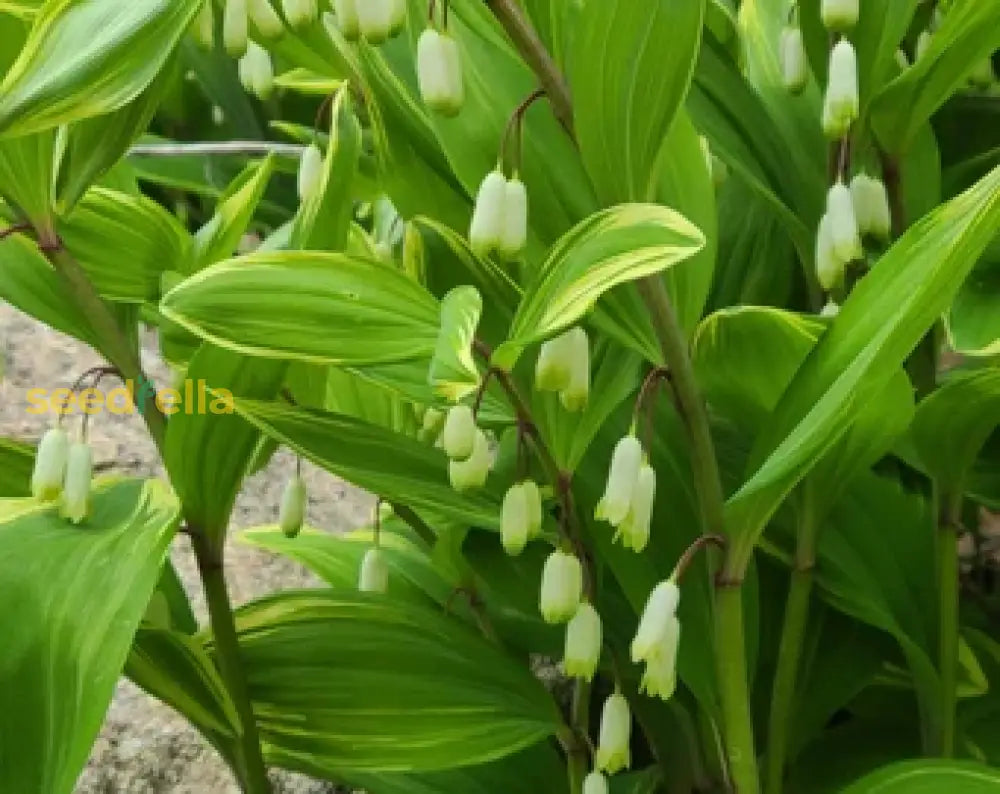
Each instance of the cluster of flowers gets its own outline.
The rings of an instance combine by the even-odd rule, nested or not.
[[[81,524],[89,514],[93,460],[91,447],[83,437],[71,442],[67,433],[62,427],[57,425],[47,431],[41,440],[37,449],[31,484],[32,493],[35,498],[45,502],[58,502],[61,516],[75,524]]]

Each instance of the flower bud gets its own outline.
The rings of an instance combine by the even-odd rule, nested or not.
[[[284,34],[284,24],[268,0],[247,0],[248,17],[263,38],[276,38]]]
[[[353,41],[358,39],[360,35],[360,22],[356,4],[356,0],[333,0],[333,5],[337,26],[344,37],[349,41]]]
[[[539,605],[542,616],[547,623],[554,624],[566,622],[574,615],[580,602],[582,591],[582,568],[579,560],[573,555],[556,549],[548,556],[543,568]]]
[[[211,50],[214,46],[214,20],[213,5],[211,0],[203,0],[200,9],[191,27],[191,33],[197,43],[207,50]]]
[[[523,551],[529,536],[529,522],[527,496],[522,484],[515,484],[509,488],[503,500],[501,514],[501,533],[502,545],[507,553],[514,556],[518,555]]]
[[[371,547],[366,553],[361,563],[358,588],[360,592],[385,593],[388,587],[389,571],[387,563],[380,549]]]
[[[599,741],[595,759],[595,766],[611,775],[623,769],[629,767],[631,762],[630,753],[631,716],[627,700],[618,692],[607,698],[603,708],[599,733]]]
[[[307,502],[307,494],[305,485],[301,477],[296,474],[287,484],[282,496],[279,509],[279,525],[284,535],[289,538],[293,538],[298,535],[304,522]]]
[[[271,58],[267,51],[255,42],[250,39],[245,53],[238,61],[238,72],[241,83],[246,91],[253,94],[262,100],[266,100],[272,93],[274,76]]]
[[[607,780],[603,774],[597,771],[592,771],[584,780],[583,785],[582,794],[609,794],[609,789]]]
[[[891,233],[891,215],[887,190],[882,181],[861,172],[852,179],[850,187],[855,216],[861,233],[869,234],[882,239],[888,239]]]
[[[521,485],[524,492],[527,507],[528,521],[528,535],[529,539],[536,537],[540,534],[543,520],[541,493],[536,483],[532,480],[525,480]]]
[[[919,35],[916,42],[914,53],[914,62],[920,61],[927,53],[933,40],[933,34],[928,30],[924,30]]]
[[[567,625],[563,665],[565,673],[568,677],[581,678],[591,682],[596,672],[601,654],[602,642],[602,626],[600,616],[592,605],[586,602],[581,602],[572,618]]]
[[[405,22],[405,4],[401,4],[396,0],[356,0],[357,15],[361,34],[370,44],[381,44],[397,32]]]
[[[645,548],[649,540],[652,514],[655,500],[656,476],[654,469],[645,463],[641,466],[631,498],[631,505],[627,516],[619,526],[616,538],[621,537],[624,547],[639,552]]]
[[[787,26],[782,30],[780,45],[780,55],[783,83],[786,90],[793,94],[799,94],[806,87],[809,77],[809,68],[801,30],[794,26]]]
[[[589,340],[586,332],[580,327],[575,327],[565,333],[566,341],[565,351],[569,364],[569,379],[567,385],[560,393],[560,400],[564,408],[570,412],[578,412],[584,408],[589,398],[590,380],[590,361]]]
[[[625,520],[631,506],[632,494],[638,478],[643,456],[641,444],[635,436],[629,435],[619,441],[614,451],[605,492],[595,511],[595,518],[608,521],[615,528]]]
[[[658,697],[665,701],[669,700],[673,695],[676,689],[676,666],[680,635],[680,623],[676,616],[670,616],[667,622],[667,628],[661,644],[647,661],[640,686],[640,690],[652,697]]]
[[[459,112],[464,102],[465,93],[460,50],[457,42],[446,33],[440,33],[429,27],[421,35],[418,41],[417,58],[417,71],[419,88],[424,102],[431,110],[446,116],[454,116]]]
[[[89,513],[91,484],[93,465],[90,445],[83,441],[74,443],[69,447],[64,485],[60,510],[62,517],[75,524],[83,523]]]
[[[418,434],[419,439],[427,443],[433,443],[441,433],[446,417],[445,413],[434,408],[427,408],[423,415],[421,428]]]
[[[840,305],[831,299],[825,304],[820,313],[820,317],[829,318],[834,318],[839,315],[840,309]]]
[[[857,24],[859,16],[859,0],[822,0],[821,11],[821,17],[824,25],[828,30],[836,32],[847,32]]]
[[[282,0],[282,9],[285,17],[289,25],[294,29],[302,28],[308,26],[317,19],[319,10],[317,0]]]
[[[842,280],[844,272],[845,263],[836,253],[833,246],[831,227],[831,220],[829,214],[824,214],[821,218],[817,233],[816,244],[816,267],[817,279],[824,290],[829,291],[835,288]]]
[[[653,657],[666,640],[671,618],[675,617],[679,602],[680,594],[679,588],[673,580],[666,580],[658,584],[650,594],[642,614],[636,634],[631,644],[630,653],[633,662],[647,661]]]
[[[449,411],[444,426],[442,437],[443,449],[450,459],[460,461],[468,459],[473,452],[476,439],[477,427],[472,409],[466,405],[455,405]]]
[[[32,494],[35,498],[44,501],[53,501],[58,498],[63,489],[69,449],[69,438],[64,430],[57,426],[48,430],[40,441],[36,453],[31,484]]]
[[[223,41],[225,50],[231,57],[240,57],[246,52],[248,40],[248,29],[247,0],[225,0],[223,19]]]
[[[996,79],[991,58],[987,57],[978,63],[976,67],[969,76],[969,82],[975,87],[986,90],[992,86]]]
[[[563,334],[542,344],[535,368],[535,388],[541,391],[562,391],[569,386],[571,374],[571,365],[569,351],[568,334]]]
[[[500,254],[507,259],[516,258],[523,250],[527,242],[528,226],[528,198],[525,185],[516,177],[506,183],[503,213],[503,221],[498,248]]]
[[[824,99],[823,120],[823,128],[826,135],[833,139],[842,138],[859,115],[859,96],[857,58],[854,48],[847,39],[842,39],[834,46],[830,56],[827,87]]]
[[[499,246],[504,227],[504,213],[507,183],[502,173],[497,169],[486,176],[478,192],[471,223],[469,235],[470,244],[474,252],[480,256],[486,256]]]
[[[311,199],[321,187],[323,174],[323,154],[317,144],[313,143],[304,150],[300,163],[298,174],[298,194],[301,202],[305,202]]]
[[[829,190],[827,198],[827,213],[830,225],[829,229],[831,244],[836,255],[844,264],[860,257],[864,254],[851,192],[839,179]]]
[[[483,487],[486,482],[492,463],[492,455],[490,450],[489,441],[483,431],[477,428],[474,434],[474,444],[472,453],[467,460],[461,461],[452,460],[449,464],[449,476],[452,487],[457,491],[461,492]]]

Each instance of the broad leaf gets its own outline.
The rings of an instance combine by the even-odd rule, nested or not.
[[[480,382],[480,375],[473,359],[473,345],[482,310],[482,298],[474,287],[466,286],[453,289],[441,300],[441,322],[439,335],[429,370],[430,383],[439,396],[456,403],[477,389]]]
[[[865,777],[843,790],[843,794],[953,794],[960,791],[964,794],[993,794],[1000,786],[1000,771],[975,762],[931,759],[902,761],[883,768]]]
[[[945,319],[949,342],[954,349],[964,355],[986,358],[1000,354],[1000,281],[1000,236],[994,241],[963,285],[955,299]]]
[[[13,497],[24,497],[30,495],[30,483],[34,462],[34,450],[27,445],[5,438],[0,438],[0,498]]]
[[[48,0],[36,17],[28,40],[0,87],[0,132],[9,135],[20,135],[43,130],[116,110],[135,98],[158,74],[199,8],[199,0],[135,0],[123,6],[118,0]]]
[[[3,791],[69,793],[91,750],[138,626],[154,588],[177,520],[177,503],[158,482],[118,481],[101,486],[94,495],[91,517],[79,527],[60,519],[56,508],[29,503],[0,522],[0,587],[14,609],[5,610],[0,620],[5,647],[0,664],[0,787]]]

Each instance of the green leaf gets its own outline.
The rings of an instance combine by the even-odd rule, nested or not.
[[[34,463],[34,450],[26,445],[10,439],[0,438],[0,498],[15,497],[27,497],[30,493],[30,484]]]
[[[1000,9],[995,4],[978,0],[953,0],[944,16],[940,26],[934,33],[927,52],[876,96],[872,104],[872,123],[880,142],[888,151],[898,154],[906,151],[919,127],[964,84],[969,74],[984,60],[1000,47]]]
[[[494,353],[494,364],[506,370],[513,366],[524,347],[564,330],[579,320],[605,292],[618,285],[663,271],[697,254],[706,245],[702,233],[676,212],[664,207],[646,204],[619,205],[599,212],[579,224],[556,244],[525,294],[513,321],[508,341]]]
[[[0,133],[13,136],[36,132],[116,110],[138,96],[158,74],[199,8],[199,0],[136,0],[123,6],[116,0],[47,0],[35,19],[26,44],[0,87]]]
[[[956,351],[968,356],[987,358],[1000,354],[1000,314],[997,297],[1000,293],[1000,237],[998,237],[964,283],[945,318],[945,324],[949,342]]]
[[[705,0],[609,0],[585,5],[579,15],[571,49],[569,80],[574,90],[574,126],[581,154],[599,198],[606,204],[650,199],[656,172],[655,164],[675,115],[684,101],[696,62],[705,12]]]
[[[264,432],[331,472],[391,502],[399,502],[417,509],[427,509],[484,528],[499,529],[502,493],[497,482],[491,479],[483,491],[459,494],[449,485],[447,457],[440,451],[406,436],[342,415],[275,404],[236,400],[237,411]]]
[[[170,413],[164,452],[164,459],[173,484],[184,505],[185,519],[216,540],[225,533],[233,505],[260,439],[260,432],[233,411],[232,396],[273,399],[284,380],[286,365],[279,361],[251,358],[204,343],[190,361],[175,408],[167,409]]]
[[[259,252],[209,267],[179,285],[161,300],[163,315],[210,342],[250,355],[349,366],[357,366],[431,358],[438,334],[438,303],[423,288],[397,270],[379,262],[336,253],[300,252]]]
[[[947,492],[960,488],[981,449],[1000,422],[1000,369],[983,369],[957,373],[919,404],[911,431],[914,444],[927,473]]]
[[[474,286],[456,287],[441,300],[441,327],[429,373],[429,380],[437,394],[452,402],[457,402],[477,389],[480,382],[480,375],[473,359],[473,346],[482,308],[482,298]]]
[[[0,194],[31,222],[39,224],[50,222],[53,202],[53,182],[55,170],[55,134],[51,131],[10,139],[0,139]]]
[[[1000,772],[984,765],[968,761],[959,761],[939,759],[924,759],[895,763],[871,773],[843,790],[843,794],[952,794],[959,791],[963,794],[992,794],[1000,785]]]
[[[911,228],[857,285],[828,331],[799,371],[779,404],[765,433],[758,440],[753,458],[754,472],[727,504],[727,520],[732,531],[740,536],[741,554],[745,560],[765,524],[789,492],[823,454],[846,431],[861,406],[885,384],[945,308],[1000,223],[1000,167],[967,192],[934,211]]]
[[[348,91],[340,90],[331,106],[332,126],[321,177],[315,191],[301,203],[292,227],[290,247],[302,249],[340,251],[345,249],[354,208],[353,183],[356,176],[361,148],[361,129],[353,113]]]
[[[502,758],[553,734],[563,722],[551,698],[531,672],[498,652],[496,646],[432,609],[378,595],[301,592],[287,593],[253,602],[236,613],[239,640],[249,688],[268,760],[279,765],[292,765],[324,776],[348,769],[382,772],[426,772],[473,765]]]
[[[56,507],[32,504],[5,516],[0,501],[0,588],[16,609],[5,610],[0,619],[0,633],[6,641],[0,664],[0,787],[3,791],[70,793],[101,725],[132,640],[154,588],[177,521],[177,504],[164,486],[155,481],[116,481],[97,488],[90,518],[78,528],[61,519]]]
[[[66,218],[59,221],[57,229],[66,247],[80,263],[101,295],[108,300],[135,303],[154,301],[160,295],[160,280],[163,270],[180,268],[186,262],[191,241],[186,231],[174,217],[153,200],[96,186],[89,191]]]

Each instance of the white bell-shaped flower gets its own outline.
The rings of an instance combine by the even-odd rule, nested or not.
[[[643,551],[649,540],[656,488],[656,475],[654,470],[647,462],[641,466],[632,494],[629,512],[618,528],[616,540],[620,537],[624,546],[637,552]]]
[[[882,239],[888,239],[891,233],[891,214],[888,193],[883,181],[860,172],[851,180],[850,187],[855,216],[861,233],[869,234]]]
[[[567,388],[570,382],[572,362],[568,332],[542,343],[535,369],[535,388],[541,391],[561,391]]]
[[[417,51],[417,72],[419,89],[424,102],[431,110],[449,117],[457,115],[463,106],[465,97],[464,82],[460,49],[456,40],[446,33],[440,33],[432,28],[428,28],[419,37]]]
[[[857,59],[854,47],[847,39],[840,39],[831,51],[828,72],[828,83],[824,99],[823,118],[823,128],[826,135],[833,139],[841,138],[847,133],[859,114],[859,92]]]
[[[295,475],[288,482],[283,493],[279,508],[279,526],[285,537],[294,538],[299,534],[304,523],[307,503],[307,493],[305,484],[300,475]]]
[[[858,22],[860,0],[822,0],[821,7],[821,16],[824,26],[829,30],[835,32],[846,32],[852,29]],[[880,0],[872,0],[876,3]]]
[[[608,521],[611,525],[616,527],[624,521],[631,507],[632,496],[642,463],[643,453],[639,440],[634,435],[628,435],[620,440],[614,449],[605,492],[595,509],[595,518]]]
[[[282,0],[282,9],[285,17],[290,26],[294,29],[303,28],[315,22],[318,17],[319,9],[317,0]]]
[[[72,444],[69,449],[66,468],[66,474],[61,501],[60,510],[62,517],[75,524],[80,524],[87,518],[90,508],[91,483],[93,472],[92,449],[84,440]]]
[[[536,537],[541,533],[543,518],[542,498],[540,490],[537,485],[533,480],[525,480],[522,484],[522,488],[525,494],[525,498],[528,512],[528,521],[529,539]]]
[[[400,28],[400,6],[397,0],[357,0],[356,5],[357,13],[361,35],[371,44],[381,44],[390,38]],[[405,7],[403,11],[405,20]]]
[[[443,448],[448,457],[454,461],[462,461],[468,459],[473,453],[477,436],[477,428],[473,411],[471,407],[460,404],[452,407],[447,415],[442,433],[442,442]]]
[[[247,7],[249,19],[263,38],[278,38],[284,33],[284,25],[280,17],[271,4],[269,0],[247,0]]]
[[[669,628],[669,620],[676,616],[680,595],[679,587],[672,579],[658,583],[651,593],[644,608],[636,634],[631,644],[630,652],[632,660],[637,663],[651,659],[664,644]]]
[[[566,386],[560,393],[560,402],[567,411],[575,413],[583,409],[589,398],[591,372],[590,367],[590,352],[588,335],[584,329],[578,326],[566,331],[566,353],[569,363],[569,378]]]
[[[798,94],[808,85],[809,75],[809,67],[801,30],[798,26],[786,26],[782,31],[780,43],[780,57],[783,83],[786,90],[793,94]]]
[[[609,794],[609,786],[606,778],[600,771],[592,771],[584,780],[582,790],[582,794]]]
[[[846,263],[837,254],[834,248],[832,235],[830,214],[822,215],[817,232],[816,243],[816,269],[817,279],[824,290],[830,291],[840,284],[843,278]]]
[[[503,235],[507,182],[503,174],[497,169],[487,175],[479,189],[473,212],[469,235],[470,246],[478,256],[486,256],[499,246]]]
[[[358,588],[360,592],[384,593],[388,590],[389,570],[388,565],[384,555],[379,548],[371,548],[365,553],[360,567]]]
[[[850,189],[839,180],[829,190],[827,198],[827,214],[830,224],[829,231],[833,249],[839,259],[846,263],[859,258],[863,255],[863,248],[854,208],[854,204]]]
[[[247,0],[225,0],[223,15],[223,42],[225,51],[232,57],[240,57],[246,52],[248,41],[248,17]]]
[[[268,99],[273,91],[274,81],[273,65],[269,53],[254,41],[249,40],[245,54],[238,60],[238,75],[245,90],[263,100]]]
[[[530,533],[530,524],[528,495],[522,483],[518,483],[511,486],[506,493],[503,500],[501,512],[501,533],[502,545],[507,553],[515,556],[520,554],[526,546]]]
[[[199,10],[191,26],[190,32],[200,46],[207,50],[211,50],[214,46],[214,20],[213,3],[209,0],[203,0]]]
[[[557,550],[549,555],[543,567],[539,604],[541,614],[546,622],[552,624],[562,623],[571,619],[575,613],[580,602],[582,593],[582,567],[580,561],[572,554]]]
[[[516,176],[506,183],[503,214],[503,221],[498,248],[499,254],[508,259],[513,259],[520,255],[526,245],[528,230],[528,197],[525,185]]]
[[[32,495],[37,499],[44,501],[54,501],[59,497],[63,490],[70,445],[68,434],[60,427],[56,426],[49,429],[40,441],[36,453],[31,484]]]
[[[587,602],[581,602],[572,618],[567,625],[563,664],[565,675],[591,681],[595,675],[600,659],[602,644],[602,625],[600,617],[595,608]]]
[[[320,188],[322,184],[324,161],[323,153],[317,144],[313,143],[304,150],[299,166],[297,183],[299,199],[303,203],[312,199]]]
[[[493,462],[488,438],[483,431],[477,428],[475,432],[472,454],[465,460],[452,460],[449,464],[449,477],[452,487],[457,491],[462,492],[484,487]]]
[[[446,414],[440,410],[430,407],[423,414],[421,427],[418,433],[418,439],[426,443],[433,443],[437,440],[441,433],[446,419]]]
[[[680,620],[675,615],[668,617],[666,632],[661,644],[647,661],[640,685],[640,690],[652,697],[658,697],[665,701],[672,697],[676,689],[676,669],[681,627]]]
[[[361,33],[359,17],[356,4],[357,0],[333,0],[333,8],[337,26],[344,38],[349,41],[353,41],[359,38]]]
[[[599,740],[595,758],[595,767],[612,775],[631,765],[630,747],[631,725],[631,714],[626,698],[618,692],[607,698],[603,707],[599,733]]]

